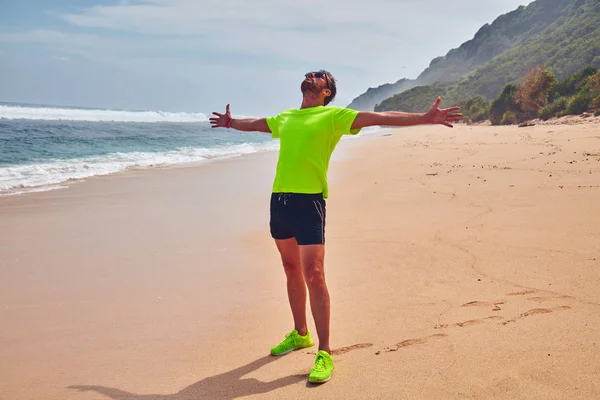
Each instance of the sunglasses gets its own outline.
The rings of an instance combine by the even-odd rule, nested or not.
[[[326,82],[326,87],[330,90],[328,77],[326,73],[319,71],[317,72],[312,72],[312,75],[317,78],[321,78],[324,77]],[[306,75],[304,76],[308,78],[311,73],[304,74]]]

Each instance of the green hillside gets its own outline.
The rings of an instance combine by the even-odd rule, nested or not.
[[[519,82],[528,70],[541,63],[561,80],[588,65],[600,68],[600,0],[538,0],[517,12],[505,15],[513,20],[512,28],[520,26],[525,30],[525,25],[532,25],[525,35],[529,39],[495,57],[453,84],[449,84],[417,87],[386,99],[374,109],[378,111],[388,110],[421,111],[431,103],[434,95],[443,95],[445,105],[459,103],[479,95],[490,100],[496,97],[506,84]],[[520,19],[528,23],[515,24]],[[541,28],[554,18],[554,22]]]
[[[374,106],[387,98],[411,88],[415,86],[416,84],[415,80],[402,79],[393,84],[385,84],[375,88],[369,88],[366,92],[354,99],[348,107],[357,110],[373,110]]]
[[[532,37],[536,36],[567,13],[568,1],[560,0],[542,0],[531,3],[528,7],[522,6],[514,11],[500,16],[491,24],[485,24],[475,35],[473,39],[462,44],[459,48],[451,50],[445,57],[439,57],[433,60],[430,65],[417,79],[418,85],[425,85],[437,82],[447,82],[459,80],[469,73],[501,54],[522,44]]]
[[[379,104],[375,106],[375,111],[394,111],[417,112],[421,112],[428,109],[431,105],[433,101],[437,96],[441,96],[444,104],[448,104],[448,91],[454,88],[452,83],[442,84],[444,83],[437,83],[432,85],[416,87],[403,92],[385,100]]]

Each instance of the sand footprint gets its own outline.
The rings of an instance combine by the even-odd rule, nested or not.
[[[486,321],[487,320],[494,320],[503,319],[502,317],[498,316],[489,316],[489,317],[478,319],[469,320],[461,322],[454,323],[448,324],[442,324],[434,326],[434,329],[441,329],[459,327],[466,327],[480,324]]]
[[[340,355],[345,354],[351,351],[358,349],[368,348],[373,346],[373,344],[371,343],[360,343],[362,344],[357,344],[340,348],[332,350],[332,355]]]
[[[535,290],[525,290],[523,291],[522,291],[510,293],[506,294],[509,296],[521,296],[525,295],[534,294],[538,292]]]
[[[408,339],[398,343],[393,346],[384,348],[384,352],[388,353],[389,352],[393,352],[397,351],[402,348],[427,343],[428,340],[438,338],[443,338],[448,336],[447,334],[442,333],[436,334],[426,337],[422,338]],[[378,355],[382,352],[378,351],[374,354]]]
[[[500,311],[501,309],[500,305],[506,304],[503,302],[505,301],[486,302],[482,301],[471,301],[460,306],[463,307],[492,307],[492,311]]]
[[[528,300],[538,302],[544,302],[549,301],[554,299],[551,297],[547,297],[537,296],[535,297],[531,297],[526,300]]]
[[[334,355],[342,355],[354,350],[372,347],[374,345],[371,343],[362,343],[349,346],[348,346],[335,349],[332,349],[331,354]],[[315,355],[316,355],[316,351],[307,351],[306,354]]]
[[[538,302],[540,303],[554,300],[559,299],[575,299],[571,296],[565,295],[556,297],[550,296],[539,296],[527,298],[527,300]]]
[[[537,308],[529,310],[512,319],[507,320],[500,323],[502,325],[506,325],[515,322],[519,319],[531,316],[550,313],[555,311],[566,310],[573,308],[569,306],[560,306],[553,308]]]

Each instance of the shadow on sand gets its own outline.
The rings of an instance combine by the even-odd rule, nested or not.
[[[265,393],[280,388],[307,380],[306,374],[302,374],[285,377],[269,382],[263,382],[252,378],[242,379],[242,377],[276,360],[276,358],[268,355],[234,370],[203,379],[187,387],[176,393],[163,395],[155,394],[140,395],[109,387],[88,385],[73,385],[68,388],[80,391],[94,391],[115,400],[190,400],[213,399],[234,399],[239,397]]]

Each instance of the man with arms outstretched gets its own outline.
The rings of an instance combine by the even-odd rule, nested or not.
[[[270,133],[272,137],[280,139],[280,149],[270,202],[270,231],[280,255],[287,280],[287,291],[295,327],[281,343],[271,349],[271,355],[282,355],[292,351],[314,345],[307,328],[306,309],[306,296],[308,288],[311,309],[318,335],[319,347],[314,366],[309,375],[309,381],[321,383],[330,380],[333,367],[329,338],[330,316],[330,300],[324,272],[326,201],[328,194],[327,173],[331,155],[343,134],[357,134],[363,127],[380,125],[387,126],[410,126],[426,124],[440,124],[450,127],[463,116],[456,112],[460,107],[439,109],[439,96],[427,113],[381,112],[366,112],[328,105],[336,96],[336,81],[329,71],[307,72],[301,86],[303,97],[300,109],[289,109],[275,116],[264,118],[232,119],[228,104],[224,115],[216,112],[210,121],[213,128],[222,127],[245,131],[256,131]]]

